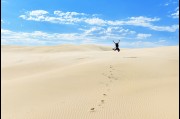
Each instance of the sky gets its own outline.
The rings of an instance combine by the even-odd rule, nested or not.
[[[1,45],[12,45],[35,46],[50,46],[54,45],[67,44],[89,44],[106,45],[110,46],[114,45],[113,40],[117,43],[120,39],[120,47],[127,48],[153,47],[166,46],[179,45],[179,0],[110,0],[49,0],[1,0]]]

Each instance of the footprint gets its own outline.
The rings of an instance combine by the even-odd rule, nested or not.
[[[104,100],[101,100],[101,103],[104,103]]]
[[[108,96],[105,94],[103,94],[103,96]]]
[[[93,112],[95,111],[95,108],[91,108],[90,111]]]

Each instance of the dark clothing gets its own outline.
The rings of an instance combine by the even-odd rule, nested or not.
[[[119,47],[119,43],[115,43],[116,48],[118,48]]]
[[[114,51],[118,50],[118,52],[121,50],[117,47],[113,49]]]

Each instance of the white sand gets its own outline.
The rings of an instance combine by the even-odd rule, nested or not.
[[[1,83],[2,89],[1,93],[2,104],[1,108],[2,119],[178,119],[179,115],[178,111],[179,107],[179,57],[178,52],[179,46],[153,48],[135,49],[121,49],[120,53],[111,50],[111,48],[91,45],[71,46],[73,45],[64,45],[63,46],[37,47],[2,46],[1,71],[2,69]]]

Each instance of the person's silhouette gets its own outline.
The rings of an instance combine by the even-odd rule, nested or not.
[[[113,48],[114,51],[118,50],[118,53],[120,51],[119,46],[120,39],[118,43],[117,41],[117,43],[113,41],[115,44],[115,48]]]

